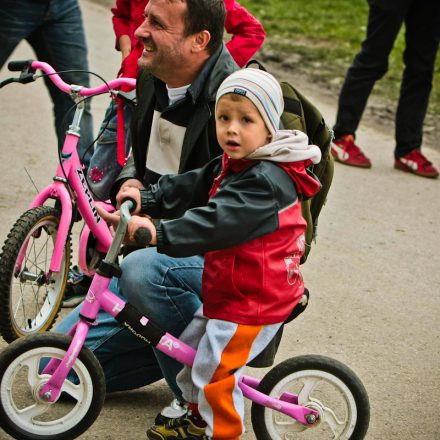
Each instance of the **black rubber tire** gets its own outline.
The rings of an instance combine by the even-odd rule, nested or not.
[[[25,242],[26,238],[32,229],[40,223],[51,222],[58,228],[60,217],[60,213],[57,209],[47,206],[40,206],[26,211],[16,222],[9,233],[2,249],[0,256],[0,332],[4,339],[9,343],[20,337],[31,334],[33,331],[25,330],[17,324],[13,318],[11,291],[14,280],[14,272],[15,264],[21,248]],[[71,251],[70,234],[68,235],[64,251],[64,276],[61,282],[54,302],[51,310],[43,324],[35,333],[41,333],[50,329],[57,317],[61,306],[70,266]]]
[[[92,425],[99,415],[105,399],[106,389],[104,373],[98,361],[91,351],[84,346],[79,354],[78,358],[85,366],[90,376],[93,386],[93,396],[86,414],[73,428],[54,435],[40,435],[26,431],[23,427],[16,424],[11,420],[5,411],[4,402],[0,400],[0,426],[9,434],[16,439],[25,440],[63,440],[76,438],[84,432]],[[48,333],[32,335],[16,340],[3,350],[0,354],[0,393],[4,392],[2,383],[5,372],[8,367],[16,358],[24,353],[33,349],[55,348],[67,351],[71,340],[70,336],[49,332]]]
[[[294,373],[306,370],[317,370],[326,372],[336,377],[344,383],[351,392],[354,398],[358,416],[356,421],[354,430],[349,440],[360,440],[364,438],[368,429],[370,416],[370,409],[368,396],[364,386],[360,380],[352,370],[340,362],[328,357],[317,355],[305,355],[287,359],[272,369],[264,376],[257,389],[265,394],[269,395],[277,384],[286,377]],[[251,415],[252,425],[257,440],[274,440],[268,432],[265,420],[265,410],[273,411],[270,409],[252,402]],[[301,439],[301,433],[298,433],[297,439]]]

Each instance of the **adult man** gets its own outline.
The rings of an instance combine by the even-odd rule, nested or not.
[[[89,81],[86,43],[81,14],[77,0],[2,0],[0,4],[0,69],[15,48],[22,40],[26,39],[32,47],[39,61],[47,62],[57,71],[77,70],[75,71],[62,73],[61,77],[69,84],[89,85]],[[70,96],[57,88],[49,78],[45,78],[45,82],[51,96],[54,107],[55,125],[59,148],[63,145],[65,134],[71,122],[66,114],[74,104]],[[93,141],[93,128],[89,102],[87,101],[81,124],[81,136],[79,144],[79,155],[87,167],[92,151],[86,151]]]
[[[113,190],[113,195],[126,186],[142,187],[156,181],[161,174],[181,172],[199,167],[221,152],[215,137],[214,107],[216,90],[225,77],[238,68],[222,43],[225,15],[223,0],[150,0],[145,10],[145,19],[135,34],[144,43],[144,50],[139,62],[142,71],[138,79],[138,104],[131,124],[133,154],[122,171]],[[204,259],[200,256],[178,259],[157,254],[154,247],[133,252],[124,259],[121,265],[123,276],[112,284],[113,290],[124,292],[124,297],[159,324],[175,335],[180,334],[192,318],[200,304],[201,278]],[[180,397],[180,391],[175,382],[175,376],[182,366],[157,352],[154,357],[152,350],[109,316],[102,313],[99,318],[100,327],[91,328],[86,345],[94,351],[103,366],[109,391],[129,389],[152,383],[164,375],[176,396]],[[78,317],[78,308],[58,326],[57,331],[66,332]],[[171,412],[169,407],[164,416],[178,415],[182,412]]]
[[[423,122],[425,117],[431,89],[435,63],[440,37],[440,3],[436,0],[369,0],[369,13],[366,37],[359,52],[348,71],[339,98],[339,107],[335,127],[335,140],[332,145],[332,153],[336,161],[349,165],[367,168],[371,168],[371,162],[355,143],[354,136],[370,93],[376,81],[384,75],[388,68],[388,58],[400,29],[405,22],[405,45],[404,60],[405,64],[395,122],[395,135],[396,143],[394,168],[425,177],[436,178],[439,174],[437,169],[421,152]]]

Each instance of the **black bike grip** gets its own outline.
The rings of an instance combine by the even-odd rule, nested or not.
[[[7,66],[10,71],[21,71],[26,68],[30,66],[34,60],[19,60],[15,61],[10,61]]]
[[[138,245],[143,247],[147,247],[150,243],[152,238],[151,232],[147,228],[141,227],[136,230],[136,231],[134,235],[135,240]]]

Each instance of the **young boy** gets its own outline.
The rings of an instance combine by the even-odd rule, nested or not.
[[[304,289],[299,263],[303,252],[306,223],[301,214],[300,199],[314,195],[321,185],[305,170],[308,165],[319,162],[321,155],[319,148],[308,144],[308,137],[300,131],[278,130],[283,107],[282,90],[273,76],[261,70],[243,69],[232,74],[220,86],[216,99],[216,128],[218,141],[224,152],[223,156],[212,160],[203,168],[180,175],[165,175],[157,183],[144,190],[130,189],[120,197],[130,196],[137,201],[141,212],[163,220],[156,229],[148,219],[134,217],[127,232],[131,238],[140,223],[152,232],[151,244],[157,245],[157,251],[177,257],[204,253],[204,268],[202,286],[203,305],[181,336],[182,340],[198,350],[192,369],[185,367],[178,376],[178,383],[189,406],[188,415],[160,426],[154,426],[147,431],[149,439],[238,439],[243,431],[244,398],[236,382],[245,365],[265,348],[301,297]]]

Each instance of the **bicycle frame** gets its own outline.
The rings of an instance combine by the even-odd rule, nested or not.
[[[85,171],[81,165],[77,151],[77,146],[80,135],[80,124],[84,106],[83,97],[92,96],[124,86],[135,88],[135,79],[123,78],[115,79],[106,84],[96,88],[84,88],[80,86],[66,84],[56,73],[52,67],[46,63],[33,61],[30,66],[33,70],[40,69],[44,71],[58,88],[67,93],[71,93],[78,104],[74,116],[72,124],[67,132],[61,155],[61,161],[53,178],[54,182],[43,189],[30,204],[30,208],[41,206],[50,198],[59,199],[62,206],[60,222],[49,269],[52,272],[59,272],[62,263],[64,246],[68,236],[72,219],[72,202],[76,201],[80,213],[89,229],[98,240],[97,251],[106,252],[110,246],[112,239],[110,231],[106,223],[102,221],[94,205],[99,203],[104,209],[109,210],[108,205],[102,202],[94,202],[87,181]],[[17,261],[17,266],[21,266],[27,246],[24,246]],[[68,184],[73,191],[68,191]],[[81,262],[81,266],[85,266],[85,262]],[[83,240],[79,244],[84,246]]]
[[[81,351],[91,325],[95,323],[99,310],[104,310],[124,325],[137,336],[172,358],[188,366],[192,366],[196,353],[194,349],[162,329],[130,304],[111,292],[108,288],[113,273],[102,274],[112,268],[117,256],[119,248],[125,235],[126,228],[130,218],[129,209],[131,201],[124,203],[121,207],[121,221],[107,255],[94,277],[82,306],[79,320],[68,333],[72,338],[68,351],[62,360],[52,358],[41,373],[52,375],[38,393],[41,400],[51,404],[57,400],[62,388],[63,383]],[[289,416],[301,423],[308,426],[316,421],[319,415],[317,411],[298,404],[298,396],[291,393],[283,393],[278,400],[262,393],[257,390],[260,381],[250,376],[244,375],[240,377],[239,384],[244,396],[261,405],[271,408]]]

